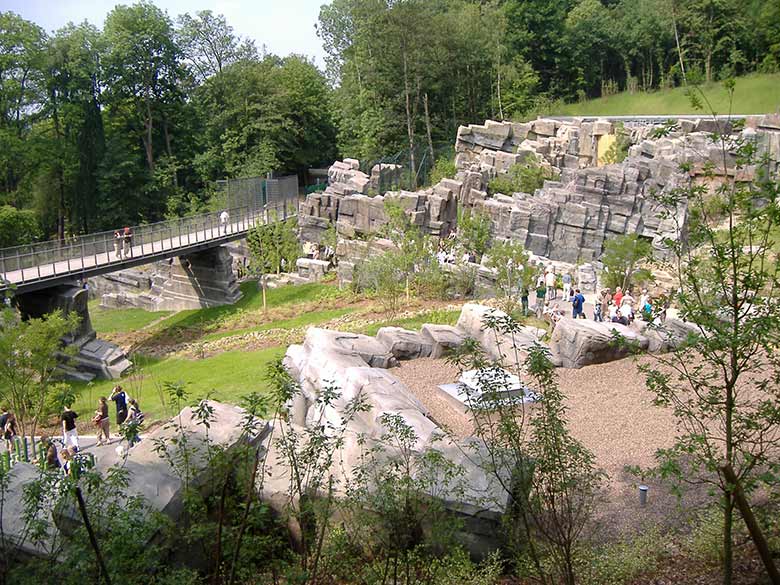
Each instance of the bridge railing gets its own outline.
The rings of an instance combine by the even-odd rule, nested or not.
[[[284,220],[297,213],[297,198],[286,197],[270,201],[264,205],[249,204],[227,209],[229,217],[226,228],[219,223],[222,210],[191,216],[131,227],[131,237],[126,255],[121,253],[121,240],[118,246],[114,235],[117,229],[59,240],[12,247],[0,250],[0,290],[6,282],[18,284],[66,275],[105,265],[120,264],[131,258],[153,257],[177,249],[184,249],[203,243],[229,237],[238,232],[244,232],[257,225],[280,219]]]

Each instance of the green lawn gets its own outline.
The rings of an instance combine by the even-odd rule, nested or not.
[[[135,356],[135,372],[119,382],[132,398],[136,398],[149,420],[169,417],[172,413],[164,407],[160,395],[163,382],[185,382],[191,401],[210,394],[216,400],[239,404],[241,397],[253,392],[263,392],[269,389],[265,376],[267,365],[284,354],[285,348],[275,347],[257,351],[246,352],[238,351],[226,352],[213,357],[197,360],[170,358],[160,360]],[[79,396],[73,408],[83,417],[90,415],[95,410],[99,396],[108,396],[117,380],[102,380],[87,384],[72,383]]]
[[[198,327],[205,327],[244,311],[262,310],[262,292],[258,290],[256,282],[245,282],[240,285],[243,296],[236,304],[202,309],[180,311],[160,324],[160,329],[167,329],[175,327],[187,328]],[[342,293],[336,287],[324,284],[314,283],[299,285],[291,285],[267,290],[266,297],[268,309],[294,303],[300,303],[312,301],[322,298],[334,298]]]
[[[461,312],[460,309],[452,310],[440,310],[436,309],[409,318],[390,320],[378,323],[374,323],[362,329],[360,332],[372,336],[376,335],[380,328],[394,326],[416,331],[420,329],[423,324],[430,323],[434,324],[455,325]]]
[[[248,333],[254,331],[265,331],[273,329],[282,329],[289,330],[308,326],[321,324],[350,313],[354,312],[355,308],[347,307],[348,308],[333,309],[304,313],[294,318],[275,321],[258,326],[227,331],[217,332],[206,335],[201,338],[202,341],[210,341],[226,337]]]
[[[567,104],[555,109],[551,114],[576,116],[615,115],[661,115],[684,114],[708,114],[693,110],[683,87],[675,89],[651,92],[623,93],[575,104]],[[739,114],[775,113],[780,107],[780,74],[757,74],[737,78],[732,113]],[[718,114],[729,114],[728,94],[721,83],[713,83],[703,87],[705,94]]]
[[[161,318],[170,315],[170,311],[149,312],[142,309],[133,308],[123,309],[102,309],[99,305],[99,301],[90,301],[88,308],[92,325],[97,333],[120,333],[132,331],[140,329]]]

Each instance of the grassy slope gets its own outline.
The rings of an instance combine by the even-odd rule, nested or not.
[[[185,382],[191,400],[210,395],[217,399],[232,403],[240,402],[241,397],[252,392],[264,392],[269,389],[265,377],[266,369],[271,362],[284,354],[286,348],[280,346],[254,351],[227,351],[211,357],[195,360],[176,358],[155,359],[139,355],[133,356],[136,366],[133,373],[119,381],[131,396],[137,398],[149,421],[165,418],[172,414],[164,404],[161,395],[164,382]],[[91,306],[97,321],[96,329],[100,332],[125,332],[145,326],[165,316],[151,327],[151,331],[176,331],[182,328],[194,328],[210,332],[199,339],[207,341],[248,332],[272,329],[292,329],[319,324],[355,311],[358,307],[346,306],[317,310],[301,311],[293,317],[245,328],[220,330],[224,323],[239,324],[243,313],[262,310],[262,295],[252,282],[242,285],[244,296],[236,305],[178,312],[166,317],[169,313],[151,313],[138,309],[101,310]],[[268,308],[307,306],[318,299],[329,298],[342,294],[334,287],[320,284],[308,284],[299,286],[289,286],[267,291]],[[431,310],[410,318],[400,319],[369,325],[363,332],[374,336],[380,327],[392,325],[417,330],[424,323],[455,324],[460,310]],[[87,384],[72,383],[78,396],[74,409],[87,419],[94,410],[99,397],[108,395],[117,381],[103,380]]]
[[[632,94],[625,93],[575,104],[567,104],[550,113],[557,115],[585,116],[600,115],[663,115],[697,113],[691,106],[684,87],[647,93],[639,92]],[[780,107],[780,74],[748,75],[737,79],[732,113],[739,114],[775,113]],[[721,83],[714,83],[703,87],[704,93],[710,101],[714,110],[719,114],[729,114],[729,105],[726,91]]]
[[[99,301],[90,301],[89,306],[90,319],[95,330],[98,334],[103,333],[128,332],[140,329],[161,318],[172,314],[168,311],[150,312],[140,309],[102,309],[99,305]]]
[[[233,351],[200,360],[191,360],[172,358],[157,360],[146,358],[136,358],[135,373],[119,381],[132,397],[136,398],[150,421],[170,416],[171,412],[164,407],[160,395],[160,389],[164,382],[185,382],[190,398],[197,399],[210,394],[214,399],[237,404],[241,397],[253,392],[264,392],[268,390],[268,384],[265,379],[267,365],[284,354],[286,348],[276,347],[262,350],[249,352]],[[95,410],[99,396],[109,396],[112,387],[118,382],[111,380],[102,380],[87,384],[73,384],[79,395],[73,408],[83,417],[89,416]]]

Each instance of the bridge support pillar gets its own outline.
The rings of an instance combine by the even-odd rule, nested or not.
[[[161,271],[153,277],[152,294],[160,298],[156,305],[157,310],[179,310],[203,308],[236,303],[242,296],[233,268],[233,259],[226,246],[219,246],[170,260],[168,271]]]
[[[67,314],[75,312],[81,318],[77,330],[63,338],[63,344],[77,347],[77,353],[60,366],[63,376],[70,379],[87,381],[94,378],[115,379],[132,366],[123,350],[114,344],[98,339],[92,326],[88,310],[88,291],[73,283],[16,295],[14,301],[23,318],[39,318],[58,309]]]

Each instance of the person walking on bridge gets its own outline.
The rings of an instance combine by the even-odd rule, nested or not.
[[[124,239],[122,235],[118,229],[114,233],[114,250],[116,259],[121,259],[121,253]]]
[[[124,258],[128,258],[132,256],[132,239],[133,235],[131,227],[125,227],[123,231],[123,254]]]
[[[222,234],[225,235],[227,234],[229,219],[229,215],[227,210],[223,210],[219,216],[220,222],[220,226]]]

